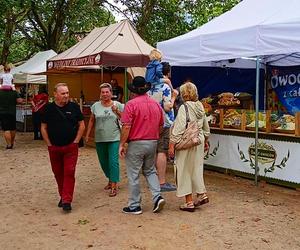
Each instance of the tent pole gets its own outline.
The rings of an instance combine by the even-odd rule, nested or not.
[[[83,101],[84,101],[82,96],[83,92],[83,84],[82,77],[82,73],[78,73],[80,74],[80,81],[81,89],[79,101],[79,104],[81,112],[83,112]]]
[[[258,186],[258,139],[259,121],[259,87],[260,69],[260,59],[258,56],[256,59],[256,88],[255,107],[255,185]]]
[[[124,99],[125,104],[128,100],[128,90],[127,86],[128,84],[127,73],[127,69],[125,66],[124,70],[125,68],[124,75],[124,95],[125,93],[124,98]]]
[[[26,110],[28,102],[28,84],[26,81],[26,91],[25,100],[24,115],[24,132],[26,132],[27,128],[27,120],[26,122],[27,118],[27,110]]]

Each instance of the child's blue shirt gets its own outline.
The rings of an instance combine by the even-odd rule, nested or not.
[[[157,60],[153,60],[151,61],[150,61],[146,68],[146,72],[145,77],[146,82],[152,83],[151,84],[152,86],[161,83],[161,79],[163,78],[162,68],[162,64]]]

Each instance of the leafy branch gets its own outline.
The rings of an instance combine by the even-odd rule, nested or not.
[[[242,152],[238,143],[238,150],[240,157],[240,159],[244,162],[250,162],[250,167],[253,169],[255,169],[255,165],[250,157],[250,159],[248,159],[246,158],[244,152],[243,154],[243,150]]]
[[[210,156],[214,157],[214,155],[215,157],[219,148],[219,140],[218,143],[216,147],[215,146],[212,152],[213,153],[209,153],[209,149],[207,152],[205,156],[204,155],[204,160],[207,160],[209,157]]]
[[[264,169],[265,177],[267,173],[271,173],[274,172],[275,168],[283,169],[286,165],[286,163],[288,160],[290,156],[290,151],[288,150],[287,156],[286,156],[281,160],[280,164],[275,164],[275,160],[272,165],[273,166],[268,167],[270,168],[266,168]]]

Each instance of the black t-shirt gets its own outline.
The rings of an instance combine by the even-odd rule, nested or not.
[[[58,146],[62,146],[67,145],[73,142],[76,137],[78,129],[78,122],[83,120],[83,116],[78,105],[76,103],[70,102],[62,107],[57,106],[54,102],[46,105],[44,114],[42,118],[42,123],[47,123],[47,128],[48,134],[51,144]]]

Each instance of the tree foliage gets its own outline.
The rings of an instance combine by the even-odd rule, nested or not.
[[[158,41],[166,40],[183,34],[200,26],[230,9],[241,0],[159,0],[155,1],[153,0],[115,0],[115,2],[123,4],[126,8],[124,14],[130,18],[136,26],[138,32],[146,41],[155,46]]]
[[[2,48],[0,53],[0,64],[5,64],[9,56],[12,45],[16,43],[16,42],[20,42],[15,35],[17,32],[16,27],[26,16],[29,10],[28,6],[26,1],[7,0],[1,3],[0,15],[2,22],[0,22],[0,43]]]
[[[0,22],[0,60],[2,64],[8,61],[16,62],[27,58],[39,50],[43,50],[52,49],[59,53],[67,49],[78,41],[78,36],[83,36],[89,32],[95,27],[104,26],[115,22],[114,18],[110,11],[111,10],[117,11],[132,21],[141,37],[154,46],[157,42],[169,39],[185,33],[207,22],[217,16],[230,9],[241,0],[113,0],[92,0],[88,1],[84,0],[7,0],[2,3],[0,10],[0,15],[2,22]],[[117,7],[117,3],[122,4],[122,10]],[[106,6],[110,6],[109,10]]]
[[[94,27],[107,25],[114,22],[114,17],[108,10],[103,7],[102,1],[96,0],[89,1],[81,0],[6,0],[5,7],[0,10],[1,19],[4,21],[0,27],[0,42],[1,60],[2,64],[7,62],[7,60],[14,61],[18,61],[27,58],[37,51],[52,49],[58,53],[63,51],[77,42],[77,36],[91,31]]]
[[[113,16],[105,10],[103,8],[97,1],[73,0],[31,0],[31,6],[28,18],[28,25],[18,26],[24,36],[31,40],[39,49],[52,49],[58,52],[65,50],[70,43],[70,39],[74,39],[74,35],[84,32],[92,30],[94,27],[99,26],[107,25],[114,21]]]

